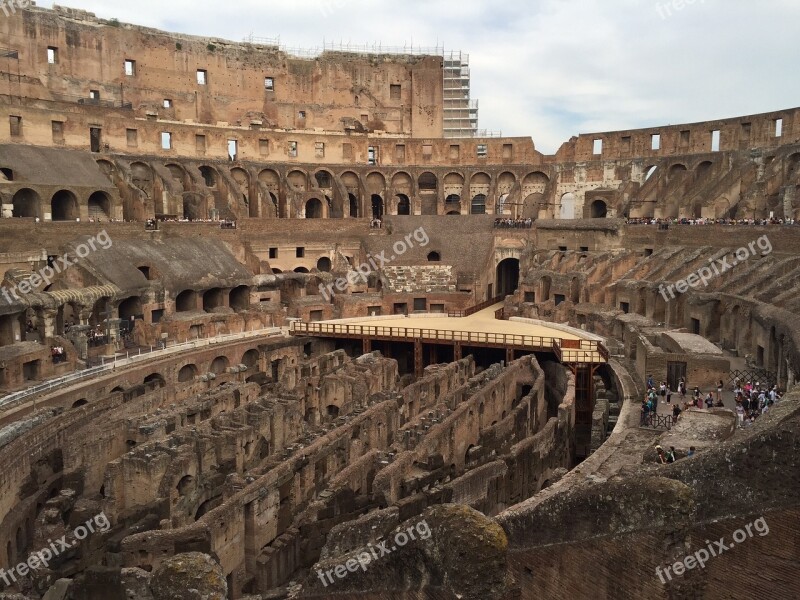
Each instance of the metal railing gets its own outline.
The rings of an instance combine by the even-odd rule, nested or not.
[[[269,328],[255,331],[205,338],[178,343],[162,348],[153,347],[148,351],[139,349],[138,353],[127,352],[124,358],[103,359],[103,364],[47,381],[0,398],[0,408],[11,403],[65,386],[71,383],[109,371],[136,363],[146,359],[153,359],[178,353],[186,350],[258,337],[278,335],[283,331],[279,328]]]
[[[664,430],[670,431],[675,423],[675,418],[671,415],[659,415],[655,413],[642,411],[640,418],[640,427]]]
[[[448,311],[448,317],[455,318],[461,318],[471,316],[496,304],[503,300],[504,296],[500,295],[468,308],[462,311]]]

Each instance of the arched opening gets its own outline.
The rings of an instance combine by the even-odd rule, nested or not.
[[[319,219],[323,218],[323,207],[321,201],[315,198],[311,198],[306,204],[305,209],[305,219]]]
[[[210,188],[214,188],[217,186],[218,178],[216,171],[212,167],[208,166],[200,166],[200,172],[203,179],[206,187]]]
[[[12,201],[13,208],[12,213],[12,217],[29,218],[40,217],[40,206],[41,200],[39,195],[33,190],[27,188],[23,188],[14,195]]]
[[[230,308],[237,312],[247,311],[250,307],[250,289],[246,286],[239,286],[230,291],[229,297],[229,304]]]
[[[649,180],[656,172],[657,170],[657,165],[653,165],[648,167],[645,170],[645,181]]]
[[[321,257],[317,262],[317,269],[321,272],[330,272],[332,267],[332,263],[329,257]]]
[[[519,259],[513,258],[509,258],[500,262],[496,269],[496,283],[495,288],[497,294],[504,297],[513,294],[516,290],[519,284],[520,266]]]
[[[178,382],[183,383],[189,382],[193,381],[198,374],[198,367],[194,364],[188,364],[183,367],[179,370],[178,377]]]
[[[608,211],[606,202],[602,200],[595,200],[591,206],[591,218],[595,219],[599,219],[606,218]]]
[[[334,419],[338,418],[340,411],[339,407],[334,405],[328,405],[326,408],[326,412],[329,419]]]
[[[575,219],[575,207],[576,199],[574,193],[566,193],[561,197],[559,217],[561,219]]]
[[[333,180],[331,173],[323,170],[316,173],[315,177],[317,184],[320,189],[331,189]]]
[[[669,176],[670,182],[674,177],[679,176],[687,171],[687,167],[682,164],[678,163],[673,165],[670,169]]]
[[[397,215],[407,216],[411,214],[410,200],[407,196],[403,194],[398,195]]]
[[[349,212],[351,218],[359,218],[359,203],[357,197],[352,193],[348,193],[349,203]]]
[[[472,199],[471,206],[471,215],[481,215],[486,214],[486,201],[487,197],[483,194],[478,194]]]
[[[194,477],[190,475],[186,475],[181,478],[176,487],[176,488],[180,496],[186,496],[194,487]]]
[[[287,180],[289,184],[290,190],[298,192],[302,192],[306,191],[307,187],[307,177],[305,173],[301,171],[297,170],[292,170],[287,176]]]
[[[418,181],[418,188],[421,193],[425,193],[436,192],[438,188],[438,182],[437,178],[434,174],[429,172],[425,172],[419,176]]]
[[[384,212],[383,204],[383,200],[381,196],[377,194],[373,194],[371,198],[372,218],[375,219],[382,219]]]
[[[145,377],[143,381],[144,385],[152,384],[158,388],[163,388],[166,384],[165,380],[161,374],[157,373],[153,373]]]
[[[137,296],[128,298],[120,303],[118,311],[119,311],[119,318],[124,321],[131,321],[137,318],[142,318],[143,314],[141,299],[139,296]]]
[[[441,256],[439,252],[433,251],[428,254],[427,257],[428,262],[440,262],[441,260]]]
[[[210,372],[219,375],[224,373],[229,367],[229,361],[227,357],[223,356],[219,356],[213,360],[209,368]]]
[[[218,308],[224,307],[224,294],[222,289],[218,288],[213,288],[206,291],[203,295],[203,310],[206,312],[211,312]]]
[[[88,403],[87,399],[83,398],[76,401],[72,404],[72,408],[78,408],[87,405]]]
[[[88,215],[90,219],[94,219],[96,220],[109,218],[111,214],[111,200],[108,194],[101,191],[92,193],[88,200]]]
[[[455,194],[451,194],[446,197],[445,202],[445,214],[461,214],[461,199],[459,195]]]
[[[197,293],[193,290],[185,290],[178,294],[176,298],[176,312],[189,312],[197,310]]]
[[[3,167],[5,168],[0,168],[0,181],[6,181],[10,182],[14,180],[14,174],[12,169]]]
[[[78,204],[76,196],[71,192],[67,190],[61,190],[52,196],[51,205],[51,219],[54,221],[75,221],[79,216]]]
[[[244,353],[242,357],[241,363],[247,366],[249,370],[255,369],[259,364],[260,356],[258,350],[252,349]]]

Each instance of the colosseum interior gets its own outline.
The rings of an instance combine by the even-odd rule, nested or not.
[[[446,86],[463,71],[459,56],[379,55],[337,52],[301,59],[274,47],[169,33],[102,19],[82,10],[29,6],[0,20],[0,164],[0,263],[3,275],[0,315],[0,598],[61,600],[272,599],[787,599],[800,597],[800,392],[794,392],[800,367],[800,108],[700,123],[578,135],[547,156],[530,139],[470,135],[472,105],[460,109]],[[746,382],[780,394],[753,421],[734,400],[733,388]],[[674,390],[670,403],[643,410],[650,377]],[[687,407],[695,388],[713,395],[722,381],[722,401],[716,406]],[[673,448],[676,461],[662,462],[657,447]],[[677,391],[682,378],[689,389],[686,402]]]

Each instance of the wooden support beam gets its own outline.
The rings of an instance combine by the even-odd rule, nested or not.
[[[421,339],[418,338],[414,340],[414,373],[416,378],[418,379],[422,377],[424,372],[423,365],[423,345]]]

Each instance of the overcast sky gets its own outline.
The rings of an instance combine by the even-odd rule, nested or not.
[[[800,105],[800,79],[797,61],[800,36],[800,0],[256,0],[61,0],[62,4],[95,12],[97,16],[189,34],[212,36],[241,41],[245,36],[278,37],[289,47],[316,47],[324,40],[356,44],[442,46],[470,53],[473,97],[480,100],[480,128],[502,131],[505,136],[531,136],[540,152],[551,153],[575,134],[691,122],[766,112]],[[52,6],[52,2],[39,0],[39,6]]]

